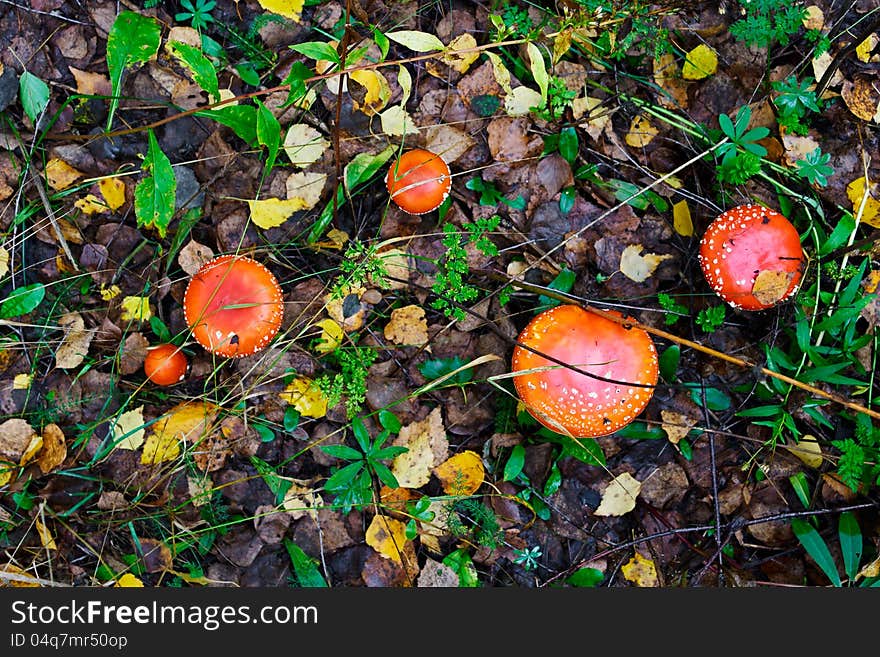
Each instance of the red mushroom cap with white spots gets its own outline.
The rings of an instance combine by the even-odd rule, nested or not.
[[[438,208],[446,199],[451,189],[451,174],[448,165],[439,155],[424,149],[413,149],[404,153],[392,163],[386,177],[386,185],[392,200],[402,209],[411,214],[424,214]]]
[[[283,293],[275,277],[264,265],[248,257],[235,255],[224,255],[205,263],[190,280],[184,295],[184,314],[187,325],[191,328],[194,339],[207,350],[224,357],[242,357],[254,354],[265,348],[278,332],[283,318]]]
[[[537,315],[519,335],[518,342],[589,374],[583,374],[563,366],[520,346],[515,347],[512,360],[512,372],[525,372],[512,378],[518,395],[529,411],[540,423],[555,432],[580,437],[596,437],[613,433],[630,423],[642,412],[652,397],[659,373],[657,353],[651,337],[642,329],[625,326],[574,305],[560,305]]]
[[[788,219],[778,212],[756,204],[748,204],[733,208],[723,213],[710,224],[701,241],[698,259],[705,277],[713,291],[733,307],[751,311],[767,309],[789,298],[797,291],[803,274],[805,259],[798,232]]]

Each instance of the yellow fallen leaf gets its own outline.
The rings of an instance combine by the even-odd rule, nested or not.
[[[312,209],[320,201],[324,187],[328,174],[315,172],[294,172],[287,177],[286,182],[286,190],[287,200],[297,200],[302,203],[302,209]]]
[[[386,33],[386,37],[395,42],[417,52],[425,52],[443,50],[445,46],[436,35],[426,32],[411,30],[400,30]]]
[[[250,209],[252,222],[260,228],[267,229],[279,226],[285,223],[295,211],[306,209],[306,204],[302,198],[296,198],[284,200],[276,198],[267,198],[269,199],[251,200],[247,201]]]
[[[136,576],[130,573],[124,573],[115,581],[114,587],[123,587],[132,588],[137,587],[139,588],[144,586],[143,582]]]
[[[853,205],[853,213],[857,214],[864,198],[865,201],[864,209],[860,220],[876,228],[880,228],[880,201],[877,200],[876,196],[880,195],[880,190],[877,189],[877,185],[873,180],[869,188],[865,177],[861,177],[854,180],[847,185],[846,192],[847,196]]]
[[[444,492],[450,495],[470,495],[477,491],[485,479],[485,470],[480,456],[471,450],[467,450],[449,458],[434,469],[434,473],[440,481]]]
[[[659,586],[659,580],[654,562],[644,557],[640,553],[636,552],[631,560],[626,564],[621,567],[621,572],[626,579],[640,587],[655,587]]]
[[[317,523],[318,511],[324,504],[323,498],[313,489],[311,481],[291,478],[282,478],[291,483],[280,506],[295,520],[310,515]]]
[[[180,442],[196,443],[208,434],[219,410],[217,406],[208,402],[198,401],[186,401],[178,404],[153,424],[153,430],[146,439],[141,457],[141,464],[155,464],[176,459],[180,453]]]
[[[293,379],[279,395],[282,400],[293,406],[303,417],[323,418],[327,411],[327,399],[315,381],[307,377],[300,376]]]
[[[871,56],[871,54],[877,45],[878,41],[878,37],[876,33],[872,33],[856,47],[855,53],[860,62],[869,63]]]
[[[873,81],[863,77],[858,77],[853,80],[845,80],[841,89],[841,96],[849,110],[857,117],[865,121],[872,121],[880,108],[880,93],[875,88]]]
[[[642,148],[648,145],[658,133],[658,129],[652,125],[648,119],[640,115],[636,115],[631,122],[629,130],[625,137],[625,142],[630,146],[636,148]]]
[[[818,468],[824,463],[821,447],[814,435],[807,434],[800,437],[796,444],[786,445],[787,450],[802,461],[807,466],[813,468]]]
[[[703,79],[715,73],[717,69],[718,61],[717,55],[714,50],[705,44],[700,44],[687,53],[685,62],[682,67],[682,78],[689,80],[698,80]]]
[[[137,450],[143,444],[145,437],[145,432],[143,413],[143,405],[136,408],[122,413],[116,420],[112,427],[112,438],[115,449]]]
[[[17,468],[16,464],[2,459],[0,459],[0,486],[6,485],[11,479]],[[2,585],[1,581],[0,585]]]
[[[658,100],[664,107],[684,109],[688,107],[687,82],[682,79],[681,72],[673,54],[666,52],[653,60],[653,75],[655,83],[666,93],[658,93]]]
[[[126,296],[121,303],[122,312],[121,315],[121,320],[126,322],[131,321],[148,321],[152,316],[149,304],[149,297],[135,296]]]
[[[43,428],[41,436],[42,440],[42,447],[36,458],[36,462],[44,474],[47,474],[60,466],[65,460],[67,456],[67,452],[66,439],[62,429],[54,423],[50,423]]]
[[[531,110],[531,108],[541,106],[543,102],[543,98],[539,92],[529,87],[521,86],[512,89],[505,97],[504,102],[505,111],[510,117],[526,116]]]
[[[104,301],[109,301],[116,297],[120,295],[122,291],[120,287],[116,285],[112,285],[108,287],[103,284],[102,283],[99,293],[101,297]]]
[[[19,465],[23,466],[31,462],[36,456],[42,448],[43,444],[42,436],[34,434],[22,455],[20,460]]]
[[[379,114],[383,133],[390,136],[403,136],[409,134],[415,134],[419,133],[419,129],[415,122],[406,110],[400,105],[392,105]]]
[[[325,319],[316,323],[315,326],[321,328],[321,334],[319,339],[313,348],[319,353],[329,353],[336,350],[341,343],[344,336],[344,332],[341,326],[337,322],[332,319]]]
[[[36,578],[13,564],[8,563],[0,565],[0,574],[9,574],[19,577],[16,579],[6,579],[0,576],[0,587],[41,587]]]
[[[353,100],[353,108],[361,111],[368,116],[373,116],[382,110],[387,104],[391,96],[390,86],[385,76],[376,70],[362,69],[349,72],[349,78],[367,90],[362,103]]]
[[[451,40],[447,46],[443,55],[439,59],[459,73],[465,73],[478,58],[480,53],[476,50],[477,44],[475,37],[470,33],[466,32]]]
[[[304,3],[304,0],[258,0],[261,7],[269,12],[285,17],[299,23]]]
[[[669,441],[677,446],[681,439],[685,437],[696,423],[696,420],[688,417],[681,413],[667,410],[661,410],[662,427],[667,435]]]
[[[865,565],[857,574],[856,579],[859,579],[865,577],[877,577],[880,573],[880,555],[871,562]]]
[[[433,468],[447,459],[448,451],[448,440],[442,422],[440,408],[436,406],[424,420],[414,422],[401,428],[392,445],[408,447],[408,451],[395,457],[390,468],[402,488],[415,489],[428,483]]]
[[[43,548],[49,550],[57,550],[57,546],[51,532],[43,523],[36,519],[35,526]]]
[[[99,189],[110,210],[114,211],[123,205],[125,201],[125,185],[123,181],[117,178],[106,178],[98,182]]]
[[[104,213],[110,210],[109,206],[103,201],[93,194],[87,194],[86,196],[74,202],[74,206],[84,214],[89,215]]]
[[[419,346],[424,345],[428,340],[427,322],[424,309],[420,306],[410,305],[401,308],[397,308],[392,311],[388,322],[384,328],[384,337],[395,344]]]
[[[603,493],[599,506],[594,513],[599,516],[621,516],[635,509],[636,500],[641,488],[641,483],[635,479],[627,472],[623,472],[612,480]]]
[[[54,190],[59,191],[71,186],[75,181],[85,175],[59,158],[52,158],[46,163],[45,173],[48,185]]]
[[[65,334],[55,354],[55,367],[61,369],[70,369],[75,368],[82,364],[88,352],[95,330],[85,330],[85,321],[78,312],[71,312],[60,315],[57,324],[65,329]]]
[[[621,254],[620,265],[620,272],[635,282],[643,282],[654,273],[658,266],[664,261],[673,257],[669,254],[660,255],[652,253],[641,255],[644,248],[641,244],[632,244],[627,246]]]
[[[13,390],[25,390],[29,389],[32,381],[33,375],[26,373],[16,374],[13,380]]]
[[[771,306],[785,298],[791,285],[791,281],[795,274],[792,272],[788,272],[768,270],[761,270],[755,278],[751,291],[754,297],[762,304],[766,306]]]
[[[319,159],[324,153],[330,144],[316,129],[306,124],[300,124],[289,125],[283,144],[285,152],[293,164],[299,168],[305,168]]]
[[[402,554],[406,541],[406,525],[402,522],[393,518],[377,514],[373,518],[365,534],[366,543],[384,557],[402,564]]]
[[[815,5],[810,5],[805,8],[802,23],[805,29],[810,30],[822,30],[825,24],[824,17],[824,13],[821,8]]]
[[[509,71],[504,64],[500,56],[496,53],[488,50],[484,52],[489,59],[493,67],[493,76],[495,80],[506,94],[511,94],[511,76]]]
[[[9,260],[10,258],[8,250],[2,246],[0,246],[0,278],[3,278],[8,273],[9,269]]]
[[[36,432],[26,420],[19,418],[12,418],[0,423],[0,459],[18,464],[22,460],[22,456],[31,444]]]
[[[673,226],[675,231],[680,235],[687,237],[693,236],[694,232],[694,228],[689,207],[685,199],[673,204]]]

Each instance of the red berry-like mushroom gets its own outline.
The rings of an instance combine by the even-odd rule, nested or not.
[[[183,380],[186,374],[188,363],[188,359],[178,346],[171,344],[161,344],[148,350],[143,366],[146,377],[153,383],[160,386],[168,386],[178,383]]]
[[[710,286],[722,299],[735,308],[752,311],[767,309],[791,297],[797,290],[804,271],[805,259],[798,232],[788,219],[778,212],[756,204],[746,204],[727,210],[710,224],[701,241],[698,259],[705,277]]]
[[[641,413],[652,397],[659,371],[657,352],[650,336],[642,329],[625,326],[574,305],[561,305],[538,314],[523,330],[518,337],[518,343],[588,373],[583,374],[518,345],[513,351],[512,372],[524,372],[513,379],[518,395],[532,415],[542,424],[553,431],[578,437],[595,437],[610,434],[627,425]]]
[[[227,357],[242,357],[254,354],[265,348],[278,332],[283,318],[283,293],[275,277],[264,265],[248,257],[235,255],[224,255],[205,263],[190,280],[184,295],[184,316],[195,340],[202,346],[217,355]]]
[[[423,214],[437,209],[446,199],[451,189],[451,175],[449,167],[440,156],[425,149],[413,149],[404,153],[390,166],[386,179],[386,185],[392,200],[402,209],[411,214]]]

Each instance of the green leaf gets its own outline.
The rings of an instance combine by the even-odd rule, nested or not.
[[[388,161],[394,155],[396,148],[392,145],[390,145],[378,154],[361,153],[357,155],[345,166],[344,172],[344,176],[345,187],[351,195],[356,187],[369,181]]]
[[[525,460],[525,448],[521,445],[515,445],[511,451],[510,455],[505,465],[503,475],[503,481],[510,481],[516,478],[522,471]]]
[[[576,273],[571,269],[564,267],[554,279],[547,287],[550,289],[563,293],[567,293],[571,291],[576,279]],[[558,306],[561,301],[542,294],[538,298],[538,307],[533,311],[536,315],[550,307]]]
[[[127,10],[118,14],[108,34],[106,59],[111,85],[112,94],[106,126],[110,131],[119,100],[122,83],[122,77],[126,69],[138,64],[146,62],[156,54],[160,45],[161,27],[155,19]]]
[[[7,319],[17,317],[31,312],[41,303],[45,296],[45,286],[41,283],[34,283],[28,285],[16,288],[0,304],[0,319]]]
[[[292,405],[288,405],[285,409],[283,420],[283,426],[285,431],[289,433],[295,431],[299,424],[301,417],[300,412]]]
[[[393,489],[399,488],[399,482],[389,468],[382,463],[372,462],[372,466],[377,476],[381,482],[390,488]]]
[[[379,421],[382,427],[392,433],[398,433],[402,427],[402,425],[398,417],[392,412],[386,409],[381,409],[378,413]]]
[[[702,407],[704,403],[708,409],[717,411],[726,410],[731,407],[731,402],[730,398],[718,389],[710,387],[703,388],[699,383],[685,383],[684,385],[691,389],[691,396],[694,402]]]
[[[464,548],[459,548],[446,556],[442,561],[443,564],[448,566],[459,576],[459,587],[479,587],[480,585],[476,569],[470,556]]]
[[[597,587],[604,579],[604,574],[598,569],[590,567],[585,567],[579,569],[566,578],[566,583],[576,587]]]
[[[256,128],[257,116],[257,107],[250,105],[230,105],[215,109],[197,111],[196,115],[214,120],[230,128],[244,141],[250,146],[257,145],[257,132]]]
[[[261,83],[261,80],[259,72],[251,62],[243,61],[236,64],[235,69],[240,79],[247,84],[254,87],[259,87]]]
[[[799,472],[789,477],[789,480],[795,492],[804,508],[809,508],[810,504],[810,500],[809,485],[806,476],[804,472]]]
[[[256,131],[258,143],[267,148],[268,154],[264,169],[264,177],[268,175],[275,163],[280,145],[281,137],[281,128],[280,124],[271,111],[261,101],[256,100],[258,110],[256,124]]]
[[[360,417],[354,417],[351,424],[352,429],[355,439],[362,451],[367,455],[370,451],[370,437],[365,425]]]
[[[579,140],[575,128],[571,126],[567,126],[560,131],[558,145],[560,155],[572,166],[577,158],[579,147]]]
[[[212,62],[197,48],[179,41],[171,41],[166,46],[172,56],[182,63],[192,73],[194,81],[207,93],[213,103],[220,99],[218,78]]]
[[[559,204],[560,211],[564,214],[568,214],[573,209],[577,195],[575,186],[567,186],[561,190]]]
[[[381,61],[384,61],[387,57],[390,46],[390,42],[383,32],[382,32],[374,25],[372,29],[374,41],[380,50],[381,56]]]
[[[176,178],[169,159],[162,151],[158,144],[154,133],[151,129],[148,134],[148,152],[142,164],[142,170],[148,173],[137,185],[135,191],[135,212],[138,226],[155,228],[160,237],[164,238],[175,210]]]
[[[319,571],[316,560],[310,557],[297,545],[292,540],[285,538],[283,542],[290,558],[299,587],[310,588],[324,588],[329,586],[326,581]]]
[[[25,112],[32,122],[36,122],[37,118],[48,105],[50,94],[49,86],[39,78],[25,70],[22,74],[19,81],[21,103]]]
[[[371,462],[375,460],[384,459],[390,459],[400,455],[409,451],[409,448],[405,446],[389,446],[380,449],[372,453],[370,457]]]
[[[338,64],[341,62],[340,57],[336,50],[329,43],[321,42],[303,42],[305,43],[295,44],[290,46],[291,49],[311,59],[318,60],[325,60]]]
[[[660,440],[665,439],[667,435],[660,425],[649,425],[645,422],[637,421],[626,425],[614,433],[615,437],[621,438],[641,440]]]
[[[330,476],[325,483],[325,489],[332,490],[338,489],[350,484],[364,468],[364,462],[359,460],[342,467]]]
[[[677,370],[679,365],[681,349],[678,345],[673,344],[662,352],[659,358],[659,370],[663,379],[668,382],[675,382],[677,379]]]
[[[855,221],[853,216],[849,213],[843,213],[834,229],[825,242],[820,246],[819,255],[824,256],[829,254],[845,244],[855,229]]]
[[[345,445],[337,444],[339,445],[326,445],[320,446],[321,451],[333,457],[352,461],[363,460],[363,455],[360,451]]]
[[[549,82],[549,76],[546,69],[546,65],[539,47],[533,42],[527,42],[527,51],[529,56],[530,68],[533,77],[539,88],[543,100],[546,101],[548,92]],[[568,130],[573,130],[573,128],[565,128]]]
[[[284,83],[290,85],[287,99],[281,107],[284,108],[288,107],[306,96],[307,92],[306,80],[310,79],[315,73],[302,62],[295,62],[292,66],[287,76],[284,80]]]
[[[162,342],[171,342],[172,338],[169,328],[160,317],[154,315],[150,317],[149,323],[152,330],[158,339]]]
[[[841,581],[834,561],[826,544],[819,533],[810,524],[799,518],[794,518],[791,522],[792,529],[807,553],[811,556],[835,587],[841,587]]]
[[[458,356],[451,357],[432,359],[427,360],[417,366],[419,371],[427,380],[431,381],[442,377],[463,367],[467,363],[464,359]],[[472,367],[460,371],[448,379],[449,384],[454,384],[463,385],[472,379],[473,373]]]
[[[845,571],[850,582],[854,581],[862,558],[863,546],[862,534],[857,520],[852,512],[847,511],[841,514],[839,521],[839,538],[844,564]]]

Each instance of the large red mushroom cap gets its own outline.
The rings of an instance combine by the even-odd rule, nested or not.
[[[273,274],[262,264],[248,257],[236,255],[224,255],[205,263],[190,280],[184,295],[184,316],[195,340],[207,350],[224,357],[242,357],[254,354],[265,348],[278,332],[283,318],[283,297],[281,289]]]
[[[803,274],[805,259],[798,232],[788,219],[778,212],[756,204],[746,204],[727,210],[710,224],[701,241],[698,259],[705,277],[711,288],[725,301],[735,308],[752,311],[767,309],[792,296],[797,290]]]
[[[402,209],[411,214],[423,214],[437,209],[446,199],[451,189],[451,175],[449,167],[439,155],[424,149],[413,149],[404,153],[391,164],[386,179],[386,185],[392,200]]]
[[[582,370],[588,374],[576,372],[518,345],[513,351],[512,372],[525,372],[514,377],[514,384],[519,396],[529,411],[539,422],[553,431],[578,437],[596,437],[613,433],[628,424],[642,412],[652,397],[659,371],[657,353],[651,337],[642,329],[625,326],[574,305],[561,305],[538,314],[523,330],[518,337],[519,343]]]

